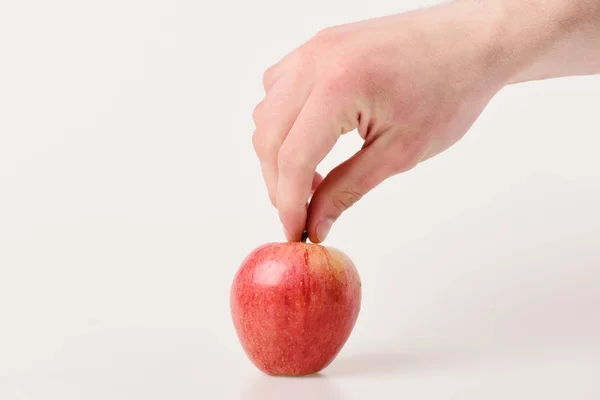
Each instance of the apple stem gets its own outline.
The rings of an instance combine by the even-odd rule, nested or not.
[[[305,231],[302,233],[301,240],[302,243],[306,243],[308,238],[308,233],[309,232]]]

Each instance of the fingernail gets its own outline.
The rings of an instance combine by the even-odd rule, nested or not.
[[[330,218],[329,218],[322,220],[317,226],[316,230],[317,238],[319,242],[323,242],[327,236],[333,224],[334,220]]]

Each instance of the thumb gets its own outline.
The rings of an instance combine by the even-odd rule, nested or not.
[[[311,242],[320,243],[324,241],[334,222],[338,219],[340,215],[363,197],[368,192],[392,175],[398,170],[398,163],[383,141],[375,140],[331,171],[317,188],[310,202],[306,226]],[[402,155],[396,154],[396,159]]]

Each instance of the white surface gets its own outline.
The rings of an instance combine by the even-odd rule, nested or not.
[[[261,71],[325,26],[421,7],[428,2],[383,0],[367,2],[337,0],[228,2],[108,0],[100,2],[1,0],[0,5],[0,400],[194,399],[600,399],[600,198],[599,123],[600,77],[555,80],[508,88],[496,97],[465,139],[446,153],[379,187],[343,216],[332,232],[328,244],[342,249],[355,261],[363,280],[363,308],[353,335],[336,361],[317,378],[273,379],[260,374],[245,358],[235,336],[229,314],[229,285],[240,262],[254,246],[283,238],[276,214],[269,204],[251,144],[251,109],[262,98]],[[322,167],[323,173],[358,148],[359,137],[349,134]]]

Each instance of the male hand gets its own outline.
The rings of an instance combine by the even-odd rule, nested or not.
[[[264,73],[265,98],[254,110],[255,129],[253,144],[259,159],[271,201],[276,206],[288,240],[297,241],[306,229],[312,242],[323,242],[336,218],[386,178],[411,169],[421,162],[447,149],[464,135],[496,92],[513,79],[524,79],[518,75],[533,56],[539,54],[553,31],[540,22],[540,29],[529,23],[530,15],[514,11],[522,17],[506,21],[507,9],[502,1],[482,2],[475,0],[463,0],[397,15],[325,29]],[[316,171],[318,165],[333,147],[340,136],[356,129],[365,144],[350,158],[334,169],[323,179]],[[557,20],[557,26],[565,26],[553,15],[547,15],[547,21]],[[519,23],[524,27],[525,36],[519,34]],[[530,3],[512,0],[517,5]]]

